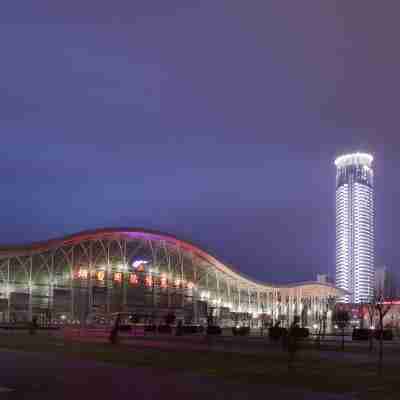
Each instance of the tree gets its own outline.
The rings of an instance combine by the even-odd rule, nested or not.
[[[368,330],[369,352],[372,352],[373,348],[374,339],[374,334],[376,314],[376,301],[373,297],[370,302],[363,302],[359,304],[359,312],[360,328],[363,330]],[[367,326],[365,329],[365,319],[367,319]]]
[[[383,357],[383,337],[384,329],[383,322],[384,318],[392,306],[392,301],[385,301],[383,296],[378,296],[375,300],[375,307],[376,313],[378,317],[379,329],[378,333],[379,341],[379,354],[378,371],[380,375],[382,373]]]
[[[368,319],[369,325],[368,330],[369,328],[369,351],[372,352],[373,348],[373,336],[374,322],[376,313],[375,302],[373,301],[365,305],[367,312]]]
[[[343,308],[337,308],[334,312],[332,318],[334,322],[342,332],[342,350],[344,350],[344,336],[345,328],[349,325],[350,319],[350,315],[349,311],[348,311]]]
[[[387,288],[379,288],[375,290],[370,302],[366,305],[367,307],[370,325],[371,328],[373,327],[373,323],[376,317],[378,324],[377,337],[379,340],[379,350],[378,369],[378,373],[381,374],[382,372],[383,360],[383,344],[384,326],[383,322],[386,315],[392,307],[393,303],[393,298],[395,294],[395,289],[394,285]],[[373,343],[373,331],[371,330],[370,335],[370,351],[372,351]],[[388,297],[389,298],[385,299],[385,291]]]

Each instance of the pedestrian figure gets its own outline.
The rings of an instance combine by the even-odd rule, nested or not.
[[[30,324],[29,331],[30,335],[32,335],[36,334],[36,331],[38,327],[37,318],[35,315],[32,319],[32,322]]]
[[[118,340],[119,340],[118,336],[121,318],[120,314],[118,314],[113,327],[111,331],[109,339],[111,344],[118,344]]]
[[[295,323],[294,321],[289,329],[287,336],[287,347],[289,355],[288,363],[288,367],[290,370],[293,366],[293,361],[294,363],[296,353],[298,349],[298,327],[296,321]]]
[[[176,336],[181,336],[183,332],[182,332],[183,330],[182,326],[182,322],[183,321],[179,320],[177,325],[176,332]]]

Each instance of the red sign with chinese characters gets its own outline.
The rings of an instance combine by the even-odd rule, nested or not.
[[[105,271],[99,270],[101,271],[97,271],[96,276],[96,277],[98,281],[102,281],[102,283],[105,279]]]
[[[146,286],[150,286],[148,287],[152,286],[153,282],[153,279],[151,275],[149,275],[145,277],[145,282]]]
[[[80,279],[88,279],[89,273],[88,269],[80,268],[77,273],[77,277]]]
[[[130,284],[134,285],[138,284],[138,277],[135,273],[131,273],[129,279]]]
[[[114,281],[118,283],[121,283],[122,282],[122,278],[123,278],[122,272],[115,272],[114,275]]]

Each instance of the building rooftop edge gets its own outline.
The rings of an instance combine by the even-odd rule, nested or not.
[[[336,158],[334,164],[335,162],[336,167],[340,167],[354,165],[364,165],[370,167],[372,162],[373,162],[373,157],[371,154],[358,152],[356,153],[346,154],[338,157]]]
[[[262,289],[270,288],[281,289],[287,289],[308,286],[322,287],[337,291],[337,294],[346,295],[346,291],[332,284],[315,281],[296,282],[285,284],[277,284],[259,281],[238,270],[231,265],[222,262],[209,252],[187,240],[178,239],[176,236],[155,230],[140,228],[119,227],[121,228],[99,228],[80,232],[55,239],[22,245],[16,245],[0,246],[0,260],[10,257],[28,256],[47,251],[63,245],[73,244],[83,240],[92,240],[98,237],[102,237],[110,235],[124,235],[136,237],[144,236],[148,239],[157,239],[172,242],[180,246],[184,249],[192,252],[215,267],[216,268],[242,283]]]

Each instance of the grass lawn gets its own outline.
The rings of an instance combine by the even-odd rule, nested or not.
[[[261,354],[245,354],[209,351],[173,350],[155,349],[117,345],[94,343],[67,342],[44,334],[32,336],[20,333],[15,335],[0,335],[0,348],[39,352],[49,352],[58,354],[62,357],[68,358],[106,362],[121,366],[136,367],[140,366],[171,370],[191,372],[216,377],[230,381],[257,384],[264,383],[282,385],[289,387],[299,387],[315,391],[338,393],[356,393],[364,399],[400,399],[400,382],[399,378],[400,362],[393,361],[384,368],[382,376],[377,375],[376,361],[375,356],[371,361],[359,362],[338,357],[333,361],[322,361],[317,351],[306,350],[298,352],[294,366],[289,372],[287,353],[279,350],[271,351],[266,351]]]

